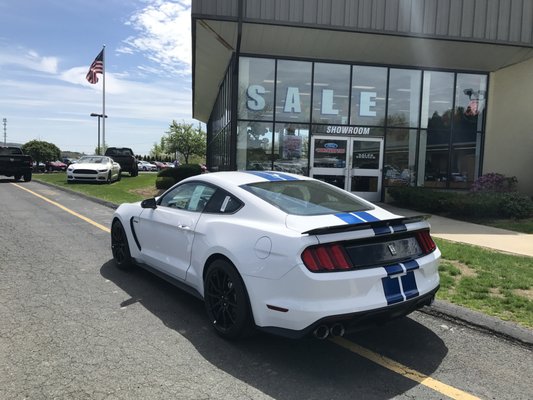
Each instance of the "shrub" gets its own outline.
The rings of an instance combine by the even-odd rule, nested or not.
[[[202,173],[202,167],[197,164],[185,164],[177,167],[171,168],[167,168],[162,170],[157,174],[156,183],[156,188],[165,190],[184,179],[193,176],[198,175]]]
[[[454,218],[475,220],[482,219],[512,218],[517,219],[527,218],[533,215],[533,201],[529,196],[513,192],[504,193],[496,192],[470,192],[462,193],[442,191],[436,191],[425,188],[401,187],[389,188],[389,194],[393,197],[395,205],[424,212],[439,214]]]
[[[519,219],[527,218],[533,215],[533,200],[526,195],[514,192],[515,193],[506,193],[501,195],[501,201],[500,205],[504,215],[510,218]]]

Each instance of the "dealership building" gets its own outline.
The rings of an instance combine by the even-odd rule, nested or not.
[[[533,0],[192,0],[193,84],[193,117],[207,124],[207,165],[210,170],[270,170],[295,173],[315,177],[375,201],[384,200],[388,187],[407,186],[467,190],[480,175],[492,172],[517,177],[520,191],[533,196]]]

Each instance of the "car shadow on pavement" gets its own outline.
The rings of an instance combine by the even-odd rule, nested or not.
[[[111,259],[100,268],[101,275],[123,290],[130,298],[116,305],[117,309],[139,304],[164,323],[166,327],[180,334],[192,344],[205,360],[239,380],[276,399],[344,399],[353,398],[376,399],[388,399],[402,394],[414,387],[417,383],[378,365],[328,340],[311,339],[293,340],[260,333],[242,341],[228,341],[219,337],[209,324],[203,302],[139,267],[129,271],[118,270]],[[448,351],[443,342],[434,332],[410,318],[404,318],[380,327],[367,330],[345,337],[350,341],[403,364],[428,376],[438,368]]]

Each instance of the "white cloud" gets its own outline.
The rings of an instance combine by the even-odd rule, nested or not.
[[[58,58],[54,57],[47,57],[41,56],[36,52],[32,50],[22,49],[13,50],[9,49],[5,49],[0,58],[0,66],[5,65],[11,65],[20,67],[31,70],[52,74],[56,74],[58,70]]]
[[[191,41],[191,24],[190,1],[182,2],[155,0],[151,0],[147,6],[133,15],[128,22],[139,34],[135,36],[131,36],[124,40],[125,45],[117,50],[119,53],[130,54],[137,52],[143,53],[149,59],[158,65],[161,70],[174,75],[186,75],[191,73],[191,56],[192,52]]]

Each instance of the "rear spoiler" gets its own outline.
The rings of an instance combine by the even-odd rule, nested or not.
[[[428,220],[432,215],[417,215],[419,216],[403,217],[381,221],[363,222],[357,224],[339,225],[317,228],[304,232],[301,234],[320,235],[356,231],[368,229],[373,229],[377,232],[381,231],[385,233],[391,233],[389,227],[392,227],[395,232],[398,230],[394,227],[400,227],[405,225]],[[385,232],[379,228],[387,228]]]

